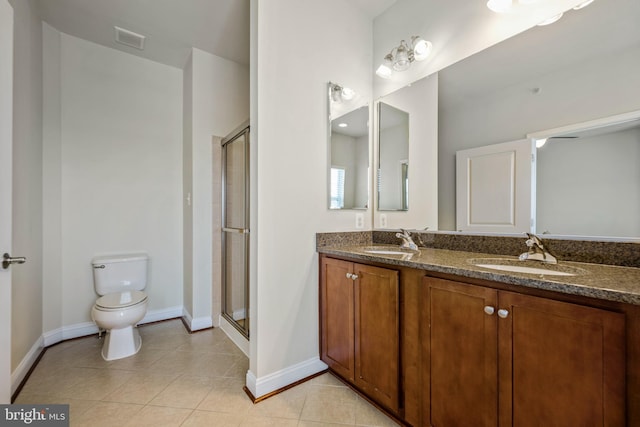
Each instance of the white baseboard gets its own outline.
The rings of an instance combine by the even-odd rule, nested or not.
[[[232,325],[222,316],[219,316],[219,326],[223,331],[246,356],[250,358],[249,354],[250,350],[249,340],[246,338]]]
[[[27,353],[20,363],[12,373],[11,376],[11,395],[13,395],[19,386],[26,376],[40,354],[43,349],[44,338],[41,336]]]
[[[329,367],[316,356],[310,359],[260,378],[256,378],[254,373],[250,370],[246,374],[246,385],[256,399],[258,398],[285,387],[298,381],[325,370]]]
[[[183,306],[175,306],[173,307],[169,307],[164,309],[156,310],[149,311],[145,316],[138,324],[143,324],[172,319],[181,317],[183,310]]]
[[[85,322],[62,327],[43,333],[42,337],[44,344],[44,348],[58,343],[65,340],[71,339],[94,334],[98,332],[98,328],[94,322]]]
[[[182,316],[188,326],[190,331],[192,332],[200,330],[207,329],[213,327],[213,321],[211,317],[205,317],[193,318],[189,312],[183,307],[182,310]]]
[[[65,340],[81,337],[98,333],[98,328],[94,322],[84,322],[59,328],[43,333],[44,348]],[[148,311],[145,316],[138,324],[143,324],[180,317],[183,310],[182,306],[176,306],[163,309]]]

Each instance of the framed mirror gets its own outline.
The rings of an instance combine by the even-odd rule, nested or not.
[[[374,175],[375,187],[373,191],[374,201],[376,207],[373,211],[373,227],[379,229],[437,229],[438,221],[437,213],[438,135],[438,75],[431,75],[413,84],[386,95],[376,101],[376,107],[373,151],[376,168]]]
[[[328,88],[328,133],[329,137],[328,146],[328,208],[334,210],[367,210],[369,205],[369,105],[363,103],[353,91],[339,84],[329,83]]]
[[[378,102],[378,162],[377,175],[378,211],[407,211],[409,207],[409,113],[383,102]]]
[[[571,11],[555,24],[533,28],[447,67],[439,72],[438,119],[438,231],[456,231],[456,188],[455,155],[457,151],[522,139],[528,134],[544,129],[552,129],[640,110],[640,31],[636,30],[640,14],[640,1],[610,0],[605,2],[597,1],[583,9]],[[576,231],[538,222],[537,232],[565,236],[572,235],[605,237],[619,240],[638,239],[638,234],[620,235],[618,231],[596,230],[595,224],[615,220],[615,215],[597,213],[592,207],[579,212],[582,219],[592,221],[593,226],[585,230]],[[576,220],[575,216],[560,217],[561,213],[557,212],[557,218],[569,225]],[[579,179],[575,192],[588,191]],[[572,176],[562,168],[558,172],[567,180]],[[419,195],[413,195],[411,203],[417,203]],[[613,185],[610,194],[618,193]],[[631,169],[625,173],[631,179]],[[636,159],[636,171],[640,161]]]

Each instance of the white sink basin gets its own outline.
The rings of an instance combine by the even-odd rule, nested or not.
[[[362,251],[365,253],[379,255],[399,255],[410,256],[419,252],[415,251],[407,250],[402,249],[397,246],[387,246],[381,245],[383,246],[372,246],[363,248]]]
[[[495,258],[487,258],[483,259],[472,259],[468,262],[478,267],[502,271],[537,275],[554,276],[573,276],[586,274],[587,271],[579,268],[565,265],[537,263],[530,261],[524,261]]]

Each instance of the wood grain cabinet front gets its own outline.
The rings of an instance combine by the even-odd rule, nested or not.
[[[424,280],[429,318],[428,328],[423,330],[423,339],[429,340],[429,351],[423,354],[422,370],[426,388],[423,397],[423,425],[437,427],[460,426],[488,427],[581,426],[625,426],[625,315],[610,311],[427,276]]]
[[[399,409],[399,360],[400,355],[399,286],[398,272],[394,270],[345,261],[322,256],[320,264],[320,293],[321,359],[338,375],[352,384],[377,403],[396,414]]]

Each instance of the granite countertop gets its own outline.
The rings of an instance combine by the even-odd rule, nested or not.
[[[556,268],[561,271],[563,268],[575,270],[580,274],[569,276],[561,276],[500,271],[475,266],[470,260],[482,258],[489,258],[497,264],[505,260],[518,260],[514,257],[443,249],[421,248],[419,253],[413,254],[409,253],[400,255],[388,254],[374,254],[365,252],[366,249],[377,248],[390,248],[390,245],[356,245],[352,246],[327,246],[318,248],[319,253],[352,259],[414,268],[429,271],[451,274],[465,277],[489,280],[502,283],[583,296],[605,300],[640,305],[640,268],[564,261],[560,260]],[[539,261],[525,261],[526,265],[545,268]]]

